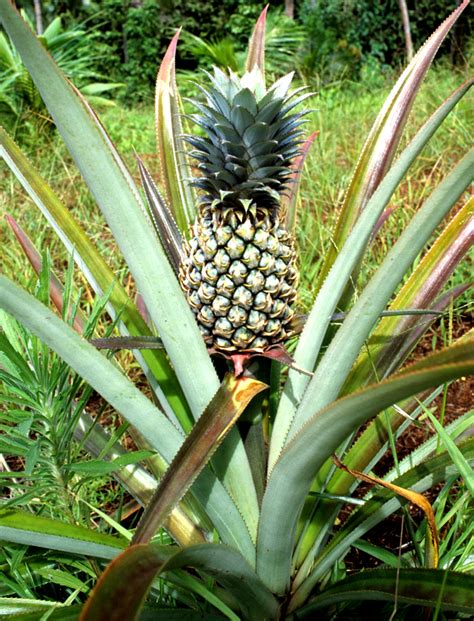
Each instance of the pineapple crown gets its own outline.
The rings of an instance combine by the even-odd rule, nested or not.
[[[226,73],[215,67],[213,75],[207,73],[211,83],[209,89],[198,85],[205,98],[204,102],[191,100],[200,113],[191,116],[194,122],[204,130],[205,136],[185,136],[185,140],[194,148],[189,154],[197,161],[201,175],[193,179],[193,185],[203,191],[202,202],[205,206],[227,209],[240,209],[250,201],[273,214],[277,214],[281,196],[290,183],[292,171],[291,164],[300,151],[303,117],[309,111],[292,112],[309,94],[300,95],[304,87],[288,93],[294,73],[287,74],[266,90],[262,71],[256,66],[240,78],[230,70]]]

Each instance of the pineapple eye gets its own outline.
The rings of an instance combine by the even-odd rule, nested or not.
[[[256,232],[254,237],[253,242],[256,246],[262,250],[264,250],[267,246],[267,242],[269,235],[269,233],[262,228],[258,228]]]
[[[228,243],[226,247],[229,255],[233,259],[237,259],[241,257],[245,250],[245,244],[243,240],[238,237],[233,237]]]
[[[287,265],[286,264],[281,258],[277,258],[275,262],[275,274],[280,277],[283,277],[286,273],[287,269]]]
[[[278,249],[279,243],[278,238],[273,235],[269,235],[268,240],[267,238],[267,243],[266,247],[270,254],[275,255]]]
[[[214,334],[225,337],[230,337],[232,334],[234,329],[231,323],[225,317],[220,317],[216,322],[213,330]]]
[[[231,305],[231,301],[227,298],[220,295],[217,295],[212,303],[212,309],[216,316],[223,317],[226,315]]]
[[[229,267],[231,260],[229,256],[226,251],[221,247],[217,252],[214,258],[214,262],[217,268],[220,273],[225,273]]]
[[[199,268],[201,268],[203,265],[205,261],[205,256],[203,251],[199,248],[193,253],[192,258],[192,260],[193,264]]]
[[[262,349],[262,350],[268,346],[269,342],[267,338],[261,336],[257,336],[254,340],[251,346],[255,349]]]
[[[249,328],[255,332],[261,332],[265,325],[267,318],[265,314],[258,311],[252,310],[249,314],[248,322],[247,324]]]
[[[285,260],[285,259],[288,260],[291,256],[291,249],[288,245],[280,243],[278,249],[278,253],[277,251],[278,256]]]
[[[235,284],[238,285],[243,283],[248,272],[247,267],[240,261],[234,261],[230,266],[229,270],[229,274]]]
[[[279,296],[283,298],[290,296],[293,292],[293,288],[286,282],[284,280],[281,284],[281,287],[279,292]]]
[[[212,237],[206,240],[205,240],[202,246],[202,249],[206,259],[212,259],[216,253],[217,249],[217,243],[216,238]]]
[[[239,348],[245,349],[249,348],[251,344],[254,339],[254,334],[250,330],[245,327],[241,327],[236,330],[232,339],[232,343]]]
[[[249,288],[253,293],[257,293],[262,290],[265,283],[265,278],[263,274],[257,270],[253,270],[247,275],[246,283]]]
[[[245,221],[236,228],[236,234],[244,240],[248,242],[252,240],[254,236],[255,232],[255,228],[250,219],[246,219]]]
[[[233,297],[234,302],[246,309],[250,309],[252,305],[253,297],[252,293],[244,286],[239,286],[236,290]]]
[[[198,290],[199,297],[203,303],[207,303],[211,302],[214,298],[216,293],[215,288],[207,283],[202,283]]]
[[[214,285],[217,281],[219,277],[219,273],[216,267],[211,263],[207,263],[204,267],[202,271],[202,278],[208,283]]]
[[[215,339],[215,346],[221,350],[224,351],[232,351],[234,350],[234,346],[232,344],[228,339],[217,336]]]
[[[214,324],[215,318],[214,314],[209,306],[203,306],[200,310],[198,316],[199,321],[206,327],[212,328]]]
[[[266,278],[265,283],[265,289],[264,289],[266,292],[275,294],[278,290],[280,286],[280,280],[276,275],[272,274]]]
[[[271,308],[272,304],[272,297],[268,294],[263,292],[259,292],[255,297],[254,304],[254,309],[265,312],[269,312]]]
[[[260,270],[266,274],[271,273],[274,269],[275,263],[275,259],[272,255],[267,252],[262,252],[259,265]]]
[[[235,285],[233,281],[227,275],[223,275],[218,279],[216,286],[217,293],[222,295],[226,295],[228,296],[232,295],[235,289]]]
[[[280,299],[277,299],[273,304],[270,313],[270,317],[273,318],[281,318],[284,314],[286,308],[288,308],[287,305],[284,300]]]
[[[257,247],[251,244],[246,249],[242,257],[242,261],[250,268],[254,268],[258,266],[260,257],[260,252]]]
[[[245,324],[248,315],[245,309],[239,306],[233,306],[229,311],[228,315],[228,319],[230,320],[234,327],[239,327]]]
[[[191,307],[195,310],[199,310],[202,304],[201,298],[199,296],[198,292],[195,290],[191,290],[191,291],[188,295],[188,301]]]
[[[219,245],[225,245],[231,239],[232,235],[232,230],[230,226],[227,225],[225,226],[218,227],[215,233],[216,240]]]
[[[282,325],[279,319],[271,319],[267,322],[265,331],[263,333],[264,336],[269,336],[269,337],[273,336],[278,333],[281,329]]]
[[[201,275],[200,271],[196,268],[192,268],[189,272],[188,277],[191,284],[191,286],[193,286],[197,288],[200,284],[201,280]]]

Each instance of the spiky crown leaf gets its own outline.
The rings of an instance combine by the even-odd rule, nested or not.
[[[211,84],[209,88],[199,87],[205,98],[205,102],[191,101],[201,113],[192,115],[193,120],[205,131],[205,136],[185,136],[186,141],[194,148],[189,154],[198,161],[202,175],[193,180],[193,184],[203,191],[202,203],[226,208],[242,206],[241,200],[252,200],[261,208],[276,209],[280,202],[280,196],[290,181],[290,164],[298,154],[301,141],[303,117],[308,111],[294,113],[290,112],[309,95],[300,95],[302,88],[288,94],[293,74],[282,77],[266,91],[261,71],[256,67],[241,78],[231,71],[227,74],[215,67],[213,75],[208,74]]]

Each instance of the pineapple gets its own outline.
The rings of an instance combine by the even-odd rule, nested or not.
[[[193,102],[201,114],[192,115],[194,120],[204,131],[206,136],[185,136],[186,141],[194,148],[189,155],[197,161],[201,175],[192,182],[201,191],[198,216],[192,230],[192,238],[185,243],[183,260],[180,269],[180,281],[208,347],[216,352],[227,353],[262,352],[285,341],[290,335],[297,281],[296,254],[293,237],[284,224],[285,217],[281,197],[288,188],[292,175],[291,163],[298,154],[304,113],[290,113],[304,97],[294,99],[295,93],[288,95],[292,74],[284,77],[266,91],[261,71],[256,67],[241,78],[234,74],[215,69],[208,89],[201,88],[206,102]]]

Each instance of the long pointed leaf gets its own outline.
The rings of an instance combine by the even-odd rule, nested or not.
[[[385,489],[378,492],[360,508],[353,513],[315,561],[314,569],[307,578],[295,592],[293,599],[293,606],[305,601],[317,583],[339,557],[348,550],[351,544],[406,503],[389,490]],[[425,491],[453,474],[457,473],[456,468],[447,452],[420,463],[393,481],[399,486],[410,488],[420,493]],[[472,460],[474,456],[474,441],[470,439],[463,443],[462,450],[466,458]]]
[[[183,234],[187,235],[190,226],[194,220],[196,212],[196,200],[193,189],[189,182],[191,176],[187,159],[185,144],[182,138],[183,133],[180,120],[179,97],[175,81],[175,58],[177,44],[180,32],[178,31],[173,38],[164,57],[157,76],[155,99],[156,129],[159,158],[161,169],[161,180],[165,188],[168,202],[178,225]]]
[[[474,349],[472,340],[451,348],[439,354],[427,357],[425,361],[429,368],[422,370],[412,370],[330,404],[312,416],[283,451],[272,471],[262,503],[257,552],[257,571],[272,591],[279,594],[284,593],[289,584],[290,567],[298,517],[316,472],[347,436],[379,411],[404,398],[468,373],[474,371]],[[452,357],[452,363],[445,363],[447,357]],[[285,531],[285,538],[279,535]]]
[[[390,166],[397,148],[410,111],[420,86],[440,45],[470,1],[465,0],[436,30],[420,49],[397,81],[379,114],[364,146],[343,204],[333,237],[333,241],[326,256],[319,278],[318,290],[322,285],[337,255],[337,248],[341,248],[360,213],[364,208]]]
[[[264,60],[265,52],[265,40],[266,18],[268,8],[268,4],[262,11],[257,21],[249,43],[245,70],[250,73],[256,66],[260,70],[261,74],[265,75],[265,64]]]
[[[419,131],[411,143],[402,153],[380,184],[356,223],[346,243],[340,252],[327,278],[317,296],[307,320],[294,355],[295,362],[298,366],[312,371],[318,356],[331,317],[357,263],[360,259],[365,249],[376,221],[411,164],[449,113],[471,87],[472,81],[465,84],[452,94],[438,109]],[[281,399],[272,436],[269,457],[269,467],[270,471],[283,447],[298,404],[301,400],[309,382],[307,377],[290,371]]]
[[[474,241],[474,198],[471,198],[451,221],[427,253],[404,285],[391,305],[390,310],[400,309],[406,306],[424,308],[429,308],[456,266],[462,258],[470,249]],[[428,327],[431,320],[421,322],[413,318],[385,318],[369,337],[366,352],[360,355],[346,382],[343,391],[347,392],[372,378],[375,372],[379,378],[391,372],[409,352],[415,343],[411,333],[419,324]],[[418,336],[421,330],[417,330]]]
[[[157,572],[170,571],[189,566],[203,572],[217,580],[235,597],[241,608],[242,618],[251,621],[277,618],[278,604],[276,600],[245,561],[241,555],[227,546],[208,544],[194,546],[178,552],[168,547],[151,544],[131,546],[109,565],[82,611],[79,621],[119,621],[136,618],[143,604],[144,598]]]
[[[59,521],[11,509],[0,509],[0,540],[7,541],[88,556],[109,559],[114,558],[127,544],[126,540],[101,533],[79,526],[67,524]]]
[[[80,442],[84,439],[84,446],[89,453],[95,457],[108,460],[122,457],[126,452],[117,442],[110,447],[110,435],[84,411],[75,430],[75,438]],[[142,467],[134,465],[125,467],[114,473],[114,478],[121,482],[125,488],[142,506],[146,506],[151,500],[158,485],[157,481]],[[176,542],[183,546],[204,543],[204,536],[179,505],[173,511],[166,521],[164,526]]]
[[[342,602],[371,600],[406,603],[425,607],[440,608],[444,610],[452,610],[456,612],[474,613],[474,576],[447,570],[419,569],[378,569],[361,572],[333,585],[315,597],[309,605],[298,611],[298,618],[313,618],[317,610]]]
[[[0,18],[32,76],[69,149],[106,219],[123,254],[166,349],[194,418],[199,417],[219,387],[219,381],[194,317],[163,249],[145,213],[137,191],[131,184],[130,178],[103,130],[85,102],[81,100],[11,4],[7,2],[0,5]],[[225,453],[226,468],[218,471],[223,480],[255,538],[259,511],[250,468],[240,436],[232,431],[226,440],[220,453]],[[171,88],[173,72],[174,54],[173,49],[167,57],[166,75],[159,75],[158,83]],[[156,350],[155,355],[159,357],[163,353]],[[179,118],[173,113],[172,120]]]
[[[282,197],[281,205],[286,212],[285,223],[288,230],[293,231],[296,224],[297,216],[297,197],[305,161],[311,146],[319,133],[315,131],[306,139],[301,148],[299,156],[295,158],[292,164],[292,169],[293,171],[290,178],[289,187],[287,191]]]
[[[176,274],[178,274],[180,265],[183,258],[182,240],[180,232],[175,222],[155,184],[150,174],[137,154],[136,158],[138,162],[141,178],[154,224],[163,246],[165,249]]]
[[[151,401],[142,394],[116,367],[79,335],[33,297],[3,276],[0,276],[0,307],[13,315],[50,347],[139,431],[169,464],[172,460],[184,439],[182,434]],[[246,525],[228,493],[210,471],[205,470],[196,482],[193,490],[205,508],[224,541],[235,546],[252,562],[254,561],[254,548]]]
[[[433,192],[413,218],[358,299],[325,352],[298,408],[289,438],[305,423],[313,407],[321,408],[337,397],[348,374],[367,336],[404,275],[435,229],[471,182],[474,174],[474,148],[457,165]]]
[[[96,123],[46,51],[8,1],[1,5],[0,14],[3,24],[34,80],[68,148],[104,215],[135,279],[138,289],[144,298],[152,318],[158,329],[195,417],[200,415],[218,387],[219,383],[196,323],[162,247],[150,226],[136,192],[130,185],[129,179]],[[185,352],[180,340],[174,336],[180,333],[187,344]]]
[[[267,388],[265,384],[249,377],[235,378],[232,374],[227,374],[217,393],[188,436],[161,481],[159,487],[147,508],[138,526],[133,540],[135,544],[148,542],[162,523],[193,483],[249,403],[258,393]]]
[[[74,257],[75,261],[96,293],[100,296],[109,291],[109,310],[113,318],[120,312],[120,327],[130,334],[143,336],[151,334],[150,330],[131,301],[124,288],[117,281],[115,275],[77,222],[48,185],[34,169],[18,147],[0,126],[0,146],[2,155],[27,192],[53,228],[67,249]],[[184,428],[188,427],[191,417],[184,395],[165,354],[159,352],[143,352],[143,358],[150,371],[148,377],[164,410],[171,418],[173,410]]]
[[[6,215],[7,222],[14,233],[30,263],[38,276],[40,275],[42,267],[42,260],[41,256],[28,236],[18,223],[10,216]],[[63,286],[53,271],[51,271],[50,280],[50,297],[55,307],[62,313],[63,305]],[[85,318],[80,309],[78,309],[73,321],[73,327],[79,333],[83,333],[85,322]]]

